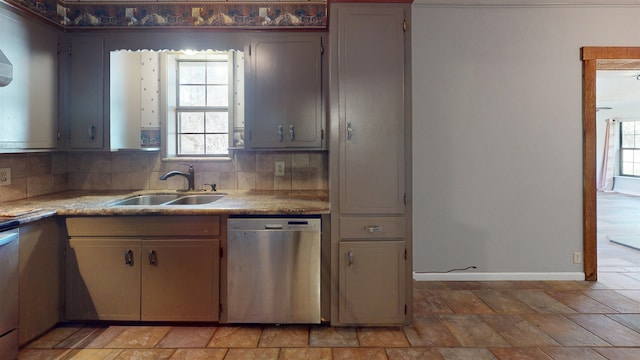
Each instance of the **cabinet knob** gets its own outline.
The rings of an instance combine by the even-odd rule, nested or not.
[[[96,126],[92,125],[88,127],[88,135],[89,139],[93,141],[95,138],[95,127]]]
[[[280,142],[283,142],[284,138],[283,129],[282,125],[279,125],[278,128],[278,138]]]
[[[348,265],[350,268],[353,267],[354,262],[353,257],[354,256],[353,251],[349,251],[347,255],[348,257]]]
[[[353,135],[353,130],[351,122],[348,122],[347,125],[346,132],[346,136],[347,140],[351,140]]]
[[[295,130],[294,125],[290,125],[289,127],[290,141],[294,141],[295,139]]]
[[[130,248],[129,250],[125,251],[124,255],[125,263],[126,265],[133,266],[134,264],[134,255],[132,250]]]

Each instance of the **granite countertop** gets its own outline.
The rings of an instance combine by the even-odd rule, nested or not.
[[[293,215],[330,214],[330,208],[327,191],[277,191],[260,190],[213,192],[179,192],[168,190],[147,190],[143,191],[110,191],[106,192],[88,191],[70,191],[2,203],[0,210],[0,216],[14,217],[23,223],[57,215],[70,216],[146,215],[150,214],[175,215],[237,214],[244,215]],[[224,197],[212,203],[197,205],[143,205],[107,206],[112,202],[136,195],[155,194],[165,194],[169,193],[182,195],[201,194],[211,194],[224,195]]]

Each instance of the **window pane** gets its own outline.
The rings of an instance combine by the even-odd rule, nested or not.
[[[622,122],[622,133],[625,134],[633,134],[634,130],[634,122]]]
[[[206,131],[209,133],[215,132],[218,133],[229,133],[229,129],[228,112],[207,112],[206,115]]]
[[[179,62],[179,78],[180,84],[205,84],[206,64],[205,62]]]
[[[625,175],[632,175],[634,166],[635,165],[631,162],[624,162],[622,165],[622,174]]]
[[[229,75],[228,64],[227,62],[211,62],[207,64],[207,78],[206,80],[208,84],[228,84],[228,79]]]
[[[228,87],[225,85],[215,85],[213,86],[207,86],[207,106],[219,106],[228,107],[229,102],[228,93]]]
[[[203,133],[205,128],[204,125],[204,114],[199,112],[195,113],[191,112],[180,112],[179,115],[179,133]]]
[[[179,92],[179,106],[205,106],[205,86],[201,86],[185,85],[181,85]]]
[[[632,134],[624,134],[622,137],[622,142],[621,146],[624,148],[630,148],[634,147],[634,135]]]
[[[206,147],[206,154],[227,154],[228,150],[228,134],[214,134],[212,135],[206,135],[207,146]]]
[[[190,134],[184,135],[184,134],[179,136],[179,142],[180,154],[204,154],[204,135],[198,135]]]

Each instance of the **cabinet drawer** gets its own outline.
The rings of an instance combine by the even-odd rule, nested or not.
[[[405,217],[344,217],[340,219],[340,235],[341,239],[363,239],[386,238],[405,238]]]
[[[97,216],[93,217],[68,217],[66,220],[68,236],[104,236],[108,237],[129,236],[220,236],[220,221],[219,216]]]

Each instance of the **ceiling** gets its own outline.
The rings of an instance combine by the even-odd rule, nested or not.
[[[626,118],[640,118],[640,67],[636,70],[597,70],[596,81],[596,103],[598,108],[611,108],[606,110],[606,115],[615,117]]]

